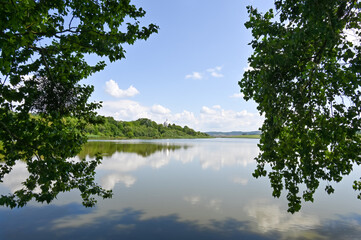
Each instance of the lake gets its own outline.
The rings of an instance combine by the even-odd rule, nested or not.
[[[321,184],[315,195],[315,203],[303,203],[301,211],[293,215],[287,212],[287,202],[283,193],[280,199],[273,199],[269,180],[265,178],[256,179],[251,176],[256,164],[254,159],[259,151],[257,145],[258,139],[179,139],[173,140],[90,141],[78,157],[92,158],[96,152],[100,151],[104,154],[103,162],[97,169],[96,181],[105,188],[113,190],[113,199],[100,200],[95,208],[86,208],[81,205],[81,199],[77,191],[61,194],[49,205],[32,202],[23,208],[10,210],[4,207],[0,208],[0,239],[173,239],[226,239],[361,239],[361,201],[356,198],[357,194],[352,188],[352,182],[360,177],[361,172],[359,167],[340,183],[335,185],[335,193],[329,196],[323,189],[326,184]],[[19,184],[27,175],[26,166],[20,162],[0,186],[0,193],[5,194],[19,189]]]

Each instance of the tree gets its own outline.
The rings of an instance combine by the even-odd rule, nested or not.
[[[76,162],[68,159],[77,155],[86,139],[84,131],[87,124],[96,122],[97,118],[94,110],[100,107],[100,103],[88,103],[88,99],[93,90],[92,86],[79,85],[79,81],[88,77],[93,73],[103,70],[106,65],[104,61],[100,61],[93,65],[88,64],[85,57],[91,54],[108,58],[111,63],[125,57],[124,44],[131,44],[140,39],[146,40],[151,34],[157,32],[158,27],[152,24],[143,28],[137,20],[145,15],[145,11],[130,4],[130,0],[30,0],[24,1],[2,0],[0,10],[0,144],[0,183],[9,172],[18,161],[25,161],[30,175],[23,184],[23,188],[11,194],[1,196],[0,205],[15,207],[23,206],[32,199],[41,202],[50,202],[61,192],[79,189],[85,206],[92,206],[96,202],[92,195],[98,195],[105,198],[111,196],[111,192],[103,189],[94,182],[94,169],[101,162],[99,156],[94,160]]]
[[[245,72],[239,84],[246,100],[253,99],[258,105],[258,109],[265,118],[262,128],[262,133],[259,145],[261,152],[257,158],[257,167],[254,173],[254,177],[267,176],[267,165],[271,167],[268,174],[273,190],[273,197],[280,197],[283,188],[287,191],[289,211],[293,213],[300,210],[302,197],[304,201],[314,201],[313,196],[321,181],[328,182],[325,190],[330,194],[334,192],[332,182],[339,182],[352,171],[353,166],[361,164],[361,140],[360,136],[361,114],[361,77],[361,48],[360,43],[361,5],[360,1],[350,0],[306,0],[302,1],[288,0],[275,0],[276,15],[270,10],[264,14],[259,13],[256,8],[248,7],[249,19],[245,26],[252,29],[253,39],[250,44],[255,52],[249,57],[250,69]],[[353,188],[361,191],[361,182],[355,180]],[[357,196],[361,200],[361,193]]]

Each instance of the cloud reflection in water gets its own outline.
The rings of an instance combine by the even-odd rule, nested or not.
[[[260,232],[264,232],[277,231],[281,232],[285,232],[293,230],[304,230],[315,229],[320,226],[320,219],[315,215],[306,214],[300,213],[291,214],[286,211],[286,209],[282,209],[279,205],[265,201],[254,201],[254,202],[246,206],[245,209],[249,216],[254,219]]]
[[[344,225],[337,227],[338,219],[331,223],[328,217],[336,214],[336,208],[330,208],[329,216],[318,217],[316,212],[302,210],[302,212],[294,215],[287,213],[283,202],[272,198],[266,185],[261,181],[254,181],[251,176],[255,164],[253,159],[258,154],[257,141],[235,141],[213,140],[185,140],[173,141],[169,144],[162,142],[147,147],[144,142],[142,148],[139,143],[124,145],[114,142],[97,149],[106,148],[110,151],[104,156],[103,163],[97,169],[98,182],[107,189],[113,189],[115,194],[113,199],[102,201],[93,209],[64,211],[70,206],[83,209],[76,204],[67,204],[71,202],[81,202],[75,195],[66,195],[47,207],[35,208],[34,212],[38,217],[42,213],[48,219],[41,224],[46,230],[39,231],[44,234],[59,233],[64,234],[58,236],[69,236],[74,234],[91,239],[106,237],[97,232],[107,233],[109,237],[123,237],[127,239],[141,239],[147,235],[161,239],[171,239],[183,239],[179,237],[194,239],[256,239],[319,239],[325,235],[327,240],[332,237],[326,230],[335,231],[352,227],[352,234],[361,233],[358,222],[353,219],[353,225],[347,225],[348,221],[344,220]],[[27,173],[25,165],[19,164],[13,173],[13,177],[3,184],[12,191],[20,186],[15,182],[25,179]],[[11,223],[16,224],[24,215],[13,216],[13,221],[7,217],[7,231],[11,233]],[[52,208],[63,209],[64,213],[55,217],[45,211]],[[32,230],[27,229],[34,237],[39,235]],[[87,158],[93,155],[88,148]]]
[[[176,161],[185,164],[195,162],[199,162],[201,168],[205,170],[210,169],[218,171],[226,167],[241,166],[246,167],[251,164],[254,164],[254,158],[258,153],[258,149],[253,142],[240,144],[236,143],[215,143],[211,144],[207,143],[199,143],[196,145],[180,145],[176,149],[174,144],[170,145],[162,144],[158,151],[155,151],[145,156],[136,152],[131,152],[127,150],[124,150],[124,146],[120,147],[120,151],[116,150],[110,155],[103,156],[103,163],[98,167],[98,171],[103,173],[100,181],[101,185],[108,188],[112,186],[114,187],[117,182],[122,182],[124,173],[134,172],[141,168],[148,167],[155,169],[159,169],[170,164],[171,161]],[[246,178],[236,177],[233,182],[245,185],[248,181]],[[137,180],[132,175],[132,183],[131,185],[129,180],[125,185],[129,187]],[[116,181],[116,176],[119,175],[119,181]],[[112,143],[115,146],[122,144]]]

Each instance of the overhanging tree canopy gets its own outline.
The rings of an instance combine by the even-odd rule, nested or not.
[[[49,202],[55,198],[59,192],[68,191],[75,188],[79,189],[86,206],[92,206],[95,202],[91,195],[110,197],[112,193],[103,189],[94,182],[94,171],[100,160],[99,156],[96,160],[75,162],[67,159],[75,156],[80,150],[82,145],[86,140],[84,129],[86,123],[96,121],[94,110],[100,106],[98,103],[88,103],[88,99],[93,90],[92,86],[79,85],[79,81],[96,72],[103,70],[106,65],[104,60],[90,66],[84,56],[91,54],[107,57],[111,62],[124,58],[123,44],[131,44],[140,39],[146,40],[151,34],[157,32],[158,27],[152,24],[146,27],[141,27],[138,18],[145,16],[145,11],[130,4],[130,0],[6,0],[2,0],[0,8],[0,164],[0,183],[5,175],[10,173],[17,161],[26,161],[29,175],[22,189],[8,195],[1,196],[0,204],[12,207],[22,206],[32,199],[42,202]]]
[[[256,159],[258,164],[254,177],[267,176],[266,166],[270,165],[271,169],[268,174],[273,190],[273,196],[280,197],[281,191],[286,188],[290,212],[300,211],[301,205],[301,196],[306,201],[313,201],[313,195],[322,180],[327,181],[326,191],[331,194],[334,190],[331,184],[342,180],[343,175],[349,174],[355,164],[361,164],[361,140],[360,136],[361,122],[361,41],[361,2],[353,0],[306,0],[302,1],[290,0],[275,0],[276,16],[271,9],[263,15],[252,7],[248,7],[250,19],[244,26],[252,29],[253,41],[250,43],[255,52],[249,58],[250,70],[245,72],[239,84],[246,100],[253,99],[258,105],[258,109],[265,117],[259,146],[261,151]],[[353,188],[361,191],[361,181],[355,181]],[[303,184],[306,189],[300,194],[300,188]]]

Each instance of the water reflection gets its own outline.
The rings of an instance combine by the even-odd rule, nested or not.
[[[68,222],[75,213],[80,214],[85,214],[89,212],[79,205],[72,204],[64,206],[50,206],[47,208],[42,208],[30,207],[23,210],[20,217],[20,212],[17,208],[11,212],[0,210],[0,221],[3,230],[0,238],[9,240],[14,239],[129,239],[135,240],[142,239],[173,239],[177,240],[190,239],[225,240],[254,239],[341,239],[349,240],[358,239],[361,233],[360,224],[361,215],[356,214],[339,216],[338,219],[321,222],[313,229],[299,233],[288,230],[286,234],[282,232],[272,231],[262,232],[253,230],[251,221],[242,221],[232,218],[226,218],[222,220],[211,220],[207,226],[202,225],[195,221],[184,220],[177,214],[173,214],[144,219],[145,210],[138,210],[130,208],[126,208],[113,212],[109,212],[108,216],[100,217],[97,222],[88,223],[84,222],[73,225]],[[89,209],[90,212],[95,209]]]
[[[136,178],[130,175],[128,175],[120,173],[113,173],[105,176],[101,179],[100,184],[102,187],[109,190],[114,188],[115,184],[122,182],[126,187],[130,187],[136,182]]]
[[[320,220],[318,216],[308,214],[306,215],[302,213],[292,215],[288,213],[283,209],[279,205],[262,200],[260,201],[255,201],[246,206],[245,209],[249,216],[255,220],[258,230],[262,232],[278,231],[281,232],[288,232],[300,230],[306,230],[315,229],[320,226]]]
[[[103,188],[109,189],[113,189],[117,183],[123,183],[124,186],[130,187],[137,181],[136,177],[128,173],[136,171],[141,168],[150,167],[154,169],[158,169],[167,166],[172,160],[181,162],[183,165],[197,161],[203,170],[210,169],[218,171],[224,167],[241,166],[246,166],[254,163],[253,157],[257,155],[258,151],[253,142],[244,142],[241,147],[238,143],[210,142],[201,142],[189,144],[179,143],[177,141],[156,143],[152,142],[90,142],[84,146],[83,151],[79,154],[79,158],[93,158],[97,152],[103,152],[103,163],[97,170],[102,172],[99,182]],[[233,178],[233,182],[244,185],[248,182],[247,178],[237,176]]]
[[[247,185],[248,181],[248,179],[236,176],[237,177],[233,177],[232,180],[234,183],[243,185]]]
[[[29,175],[29,173],[27,169],[27,164],[21,161],[18,161],[16,165],[15,165],[10,173],[4,176],[2,185],[8,188],[11,193],[13,193],[18,190],[19,190],[23,187],[22,184],[27,178]]]
[[[98,150],[105,150],[103,162],[97,169],[97,180],[103,187],[114,191],[113,199],[99,201],[95,208],[85,209],[80,204],[81,200],[78,193],[72,192],[61,195],[58,200],[48,206],[35,203],[22,209],[11,210],[0,208],[0,218],[4,239],[149,239],[311,239],[356,239],[361,233],[361,212],[358,207],[359,202],[351,196],[352,190],[345,190],[332,196],[317,195],[315,204],[304,206],[301,212],[293,215],[287,213],[287,200],[270,198],[271,189],[267,180],[255,180],[251,174],[256,164],[253,159],[258,153],[257,140],[228,140],[206,139],[204,140],[174,140],[115,142],[89,143],[80,157],[91,158]],[[17,183],[26,177],[26,166],[19,164],[13,172],[13,177],[8,179],[0,188],[1,193],[18,188]]]
[[[215,199],[208,199],[204,197],[195,195],[191,196],[186,196],[184,197],[184,201],[194,206],[203,207],[213,211],[220,211],[222,210],[222,206],[223,200],[214,198]]]
[[[135,153],[143,157],[147,157],[159,151],[166,151],[164,152],[174,151],[181,148],[187,149],[189,147],[186,145],[181,146],[172,144],[171,145],[167,144],[158,144],[146,142],[134,142],[100,141],[90,141],[84,145],[82,151],[78,155],[79,158],[85,158],[87,157],[94,158],[96,153],[101,153],[104,155],[112,156],[113,154],[122,152],[127,153]]]
[[[58,207],[51,207],[47,210],[34,208],[28,209],[26,214],[21,222],[29,223],[20,227],[24,231],[18,231],[20,223],[14,222],[19,219],[9,216],[9,221],[4,221],[2,227],[8,230],[1,236],[5,239],[15,239],[14,236],[18,239],[115,239],[132,239],[136,240],[141,239],[170,239],[174,240],[197,239],[217,240],[222,239],[276,239],[269,236],[247,230],[249,222],[241,222],[234,219],[227,219],[223,221],[212,221],[208,227],[202,226],[193,221],[185,221],[179,218],[177,214],[165,215],[143,220],[142,216],[145,211],[128,208],[114,213],[109,217],[103,217],[97,222],[91,225],[70,225],[65,222],[66,218],[62,218],[63,215],[71,217],[70,209],[75,212],[84,211],[73,205]],[[31,219],[35,214],[38,220]],[[64,219],[63,221],[55,220],[59,218]],[[53,215],[48,215],[50,211]],[[277,234],[272,235],[277,237]]]

